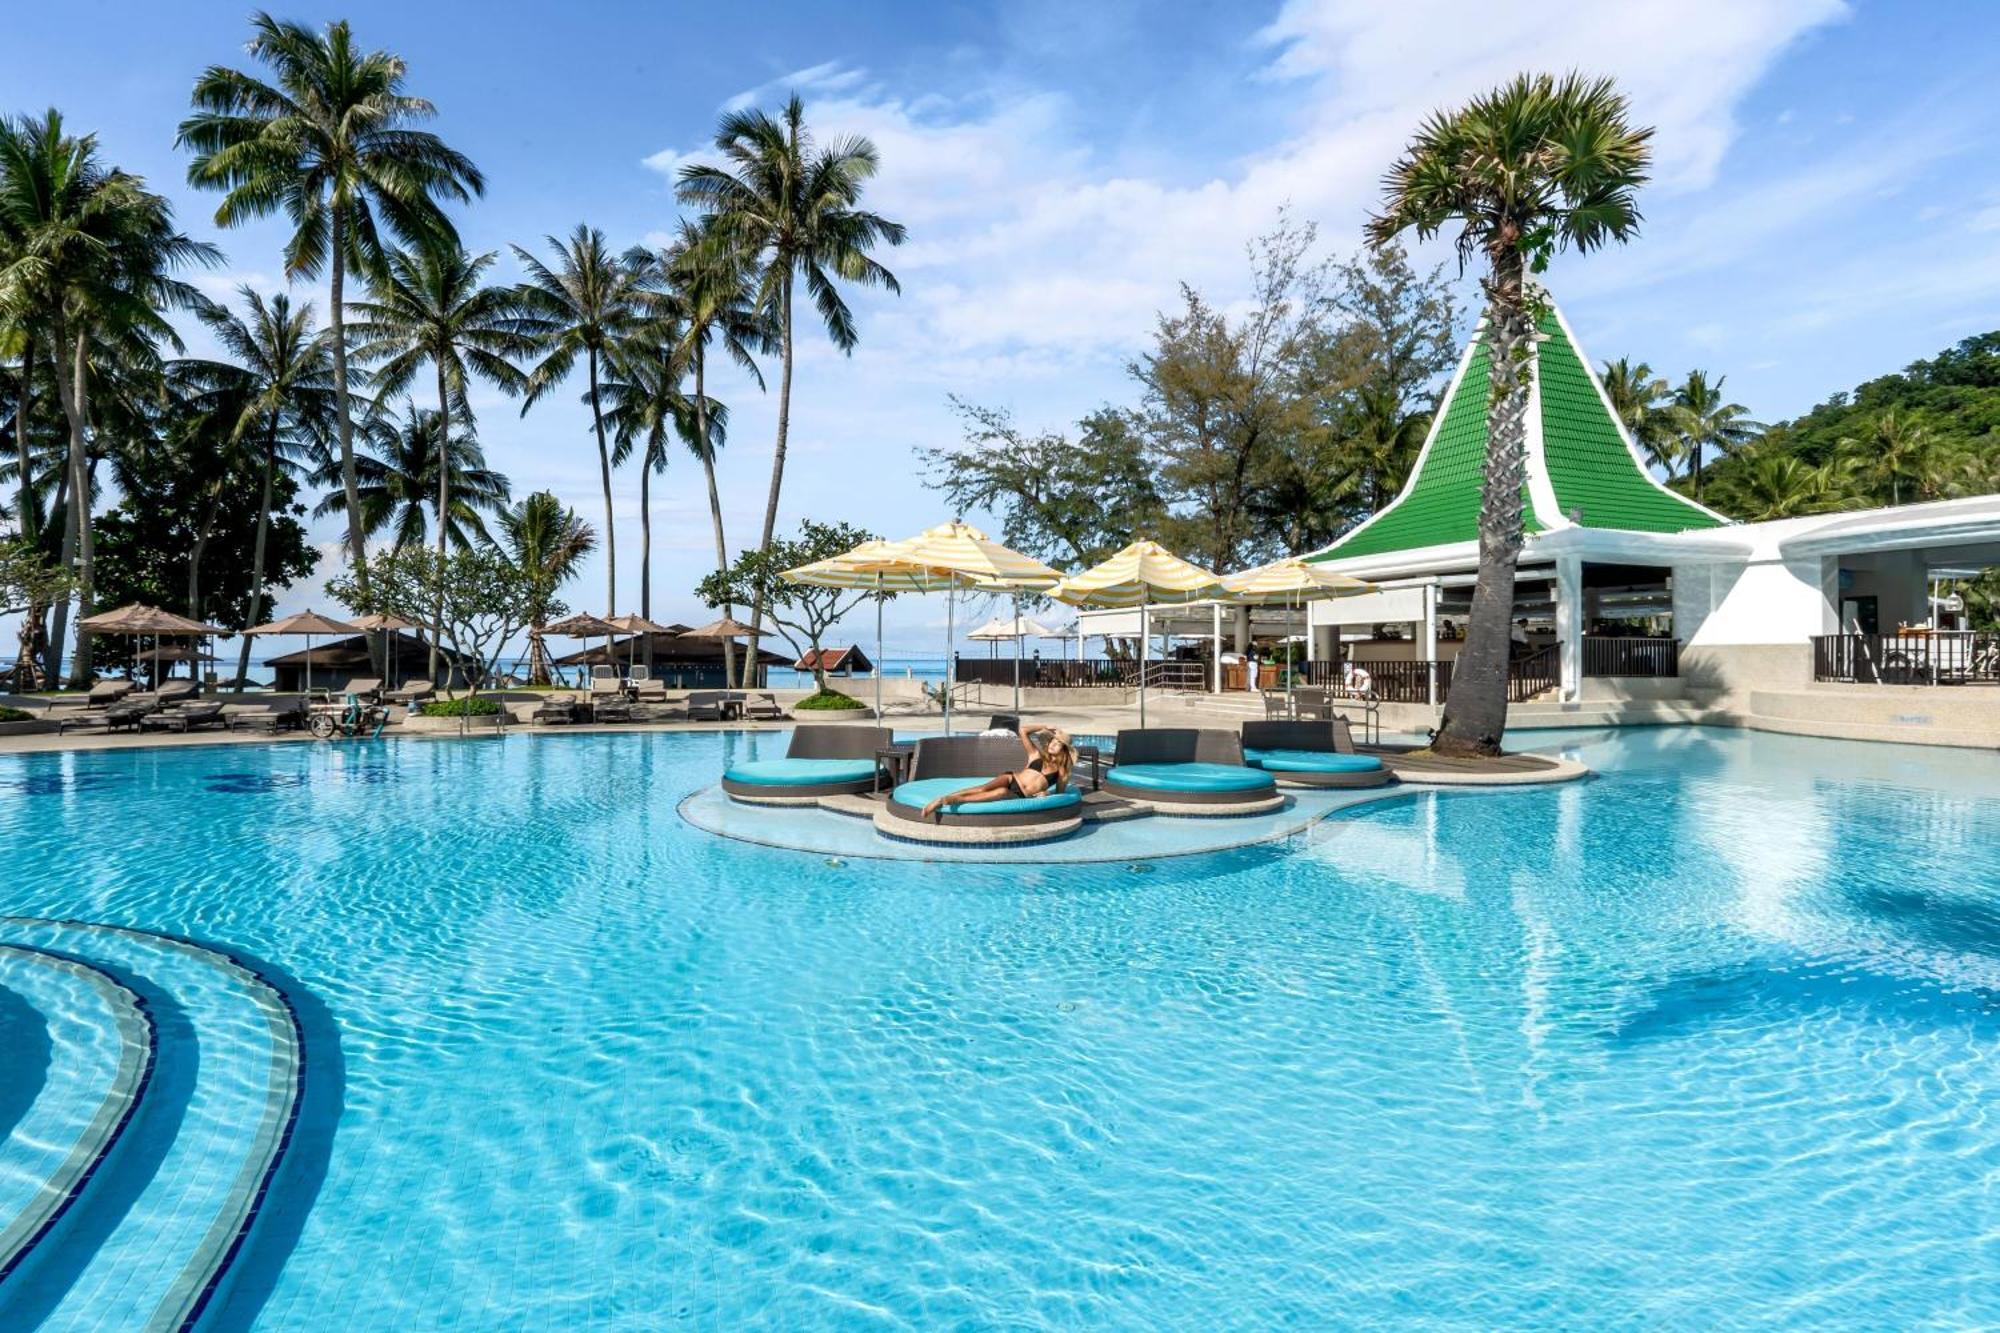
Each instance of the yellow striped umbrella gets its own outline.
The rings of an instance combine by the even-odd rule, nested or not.
[[[877,593],[877,652],[875,660],[875,709],[878,720],[882,717],[882,683],[883,655],[882,594],[896,592],[925,592],[953,587],[959,578],[950,572],[913,563],[905,558],[906,543],[871,538],[849,552],[785,571],[782,577],[792,582],[812,586],[872,590]]]
[[[1223,577],[1222,584],[1236,602],[1247,604],[1283,606],[1294,610],[1304,601],[1376,591],[1375,585],[1292,556]],[[1287,708],[1291,712],[1295,673],[1291,667],[1288,648],[1286,676]]]
[[[1228,593],[1219,576],[1181,558],[1151,540],[1138,540],[1089,570],[1065,578],[1050,590],[1051,596],[1075,606],[1138,607],[1141,613],[1140,727],[1146,726],[1146,680],[1149,652],[1151,603],[1161,601],[1180,603],[1228,598]]]

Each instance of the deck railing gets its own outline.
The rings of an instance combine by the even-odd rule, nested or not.
[[[1141,664],[1135,659],[1023,659],[1018,662],[1020,684],[1025,688],[1138,687]],[[1145,664],[1148,688],[1207,690],[1209,666],[1203,661],[1152,660]],[[956,683],[1011,687],[1016,679],[1016,659],[959,657],[952,666]]]
[[[1611,637],[1586,636],[1582,641],[1582,675],[1589,678],[1628,677],[1672,678],[1678,676],[1678,641],[1672,638],[1627,636]]]
[[[1823,635],[1812,638],[1815,681],[1903,685],[2000,684],[2000,633],[1945,631],[1920,633]]]

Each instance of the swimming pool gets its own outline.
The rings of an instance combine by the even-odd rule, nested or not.
[[[82,926],[0,926],[10,940],[93,961],[147,1002],[148,1038],[115,992],[60,971],[0,970],[0,1057],[30,1077],[0,1081],[0,1128],[49,1115],[77,1126],[149,1047],[152,1073],[119,1148],[64,1218],[90,1245],[0,1284],[0,1322],[84,1328],[110,1254],[126,1286],[185,1282],[222,1258],[209,1314],[264,1328],[1072,1325],[1263,1327],[1425,1318],[1441,1324],[1976,1324],[2000,1319],[2000,857],[2000,756],[1665,728],[1562,739],[1603,776],[1557,788],[1402,797],[1333,816],[1278,843],[1167,859],[1010,867],[828,858],[720,839],[682,822],[676,805],[775,736],[646,734],[129,751],[0,760],[0,913],[165,931],[227,952],[220,960]],[[236,1253],[202,1250],[185,1219],[220,1217],[268,1155],[270,1194]],[[268,1119],[286,1132],[260,1150],[249,1129]]]

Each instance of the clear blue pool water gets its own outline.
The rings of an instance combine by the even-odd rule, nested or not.
[[[1602,771],[1591,783],[1496,794],[1413,795],[1336,814],[1276,843],[1162,860],[1007,867],[830,858],[724,840],[683,823],[675,807],[763,737],[639,735],[118,752],[0,760],[0,912],[137,926],[229,947],[297,999],[307,1063],[305,1104],[269,1202],[220,1297],[223,1326],[274,1328],[1317,1327],[1413,1319],[1440,1325],[1983,1325],[2000,1311],[2000,756],[1678,729],[1549,740]],[[162,1021],[155,1093],[201,1108],[204,1082],[265,1068],[226,1048],[190,1073],[199,1006]],[[0,1056],[57,1069],[27,988],[0,999]],[[137,1190],[102,1243],[155,1221]],[[0,1125],[30,1114],[0,1089]]]

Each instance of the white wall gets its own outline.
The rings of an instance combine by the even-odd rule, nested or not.
[[[1676,636],[1687,646],[1786,644],[1804,645],[1812,636],[1830,632],[1836,612],[1826,596],[1824,562],[1817,557],[1787,559],[1761,551],[1744,561],[1707,561],[1674,565],[1674,623]]]

